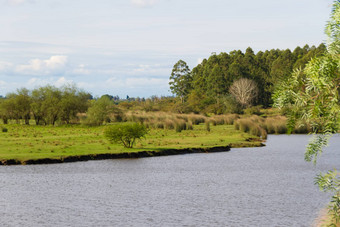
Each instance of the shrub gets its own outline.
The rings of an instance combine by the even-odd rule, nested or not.
[[[137,139],[141,139],[143,137],[147,134],[147,130],[145,126],[137,123],[128,123],[124,124],[119,124],[110,126],[106,128],[104,132],[104,136],[112,143],[116,143],[121,144],[125,147],[128,148],[132,148],[134,144]]]
[[[2,128],[2,132],[8,132],[8,129],[4,127]]]

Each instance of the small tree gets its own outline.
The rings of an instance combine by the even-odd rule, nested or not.
[[[127,148],[132,148],[134,144],[137,139],[141,139],[143,137],[147,134],[147,130],[145,126],[137,123],[129,123],[127,124],[119,124],[108,127],[104,132],[105,137],[112,143],[124,144],[122,145]]]
[[[258,89],[257,85],[253,80],[244,78],[240,78],[242,79],[237,80],[233,83],[229,89],[231,95],[235,97],[235,98],[244,108],[250,106],[257,97],[258,95]]]

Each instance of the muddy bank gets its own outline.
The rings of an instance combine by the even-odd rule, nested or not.
[[[93,160],[116,159],[121,159],[140,158],[160,156],[177,155],[196,153],[202,153],[225,152],[230,151],[230,147],[248,147],[265,146],[262,143],[244,144],[233,144],[226,146],[220,146],[208,148],[197,148],[175,149],[167,149],[155,151],[144,151],[136,152],[116,153],[94,154],[62,157],[58,158],[30,159],[21,161],[21,160],[14,159],[0,160],[0,165],[19,165],[42,164],[48,164],[69,162],[86,161]]]

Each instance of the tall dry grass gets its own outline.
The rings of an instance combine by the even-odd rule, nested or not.
[[[265,129],[261,126],[261,124],[263,121],[263,119],[259,118],[257,117],[259,116],[252,116],[248,118],[242,118],[235,121],[234,124],[235,129],[257,136],[263,139],[266,139],[267,137],[267,133]]]
[[[149,128],[169,129],[170,130],[174,129],[179,132],[183,130],[193,130],[193,125],[197,125],[203,123],[207,121],[207,117],[202,115],[194,114],[177,114],[169,112],[156,112],[134,111],[135,112],[130,111],[125,114],[125,121],[137,122],[145,125]]]

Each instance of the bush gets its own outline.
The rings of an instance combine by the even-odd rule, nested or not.
[[[2,132],[8,132],[8,129],[4,127],[2,128]]]
[[[121,144],[125,147],[128,148],[132,148],[136,140],[136,139],[140,139],[146,135],[147,134],[147,130],[145,126],[137,123],[128,123],[124,124],[119,124],[111,126],[108,127],[104,132],[104,136],[112,143],[116,143]]]

